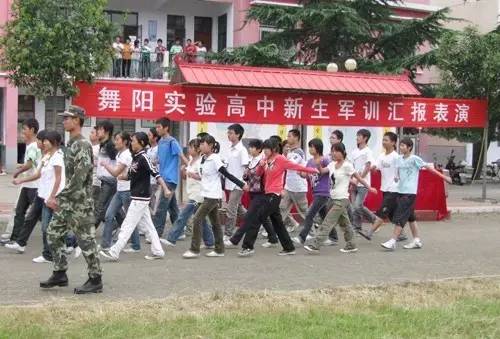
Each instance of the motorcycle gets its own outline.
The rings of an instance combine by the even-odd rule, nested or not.
[[[455,157],[454,150],[452,150],[450,155],[447,159],[447,163],[445,167],[449,172],[449,176],[450,176],[452,180],[452,184],[459,185],[463,185],[462,179],[460,175],[461,173],[465,173],[465,168],[466,166],[462,163],[461,163],[457,165],[455,162]]]

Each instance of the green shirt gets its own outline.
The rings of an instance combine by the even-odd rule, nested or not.
[[[183,50],[182,46],[178,45],[175,45],[175,44],[171,46],[170,50],[170,54],[174,55],[182,52]]]

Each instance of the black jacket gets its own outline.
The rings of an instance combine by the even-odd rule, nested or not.
[[[151,196],[151,190],[150,179],[152,175],[156,179],[160,178],[160,175],[157,169],[151,162],[145,151],[141,150],[140,152],[134,154],[132,162],[128,172],[128,177],[131,182],[130,189],[131,195],[131,199],[145,201],[149,201]]]

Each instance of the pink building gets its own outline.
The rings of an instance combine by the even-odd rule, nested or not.
[[[250,23],[243,27],[246,10],[252,6],[262,6],[273,4],[288,6],[299,6],[296,0],[150,0],[143,1],[130,0],[109,0],[106,12],[110,20],[118,25],[122,38],[129,37],[133,40],[143,41],[147,37],[151,42],[151,46],[155,47],[157,39],[162,39],[168,49],[176,38],[202,41],[209,51],[218,51],[228,48],[240,46],[259,41],[266,32],[273,31],[273,27],[261,27],[256,23]],[[23,88],[18,89],[9,85],[5,74],[0,71],[0,137],[5,146],[5,152],[2,152],[2,162],[9,169],[13,168],[24,152],[24,146],[18,134],[20,123],[25,119],[31,117],[37,118],[42,128],[51,128],[55,126],[62,131],[61,121],[53,113],[53,105],[61,112],[69,102],[63,97],[51,98],[44,101],[39,101]],[[429,6],[430,0],[410,0],[403,5],[394,3],[394,20],[400,20],[424,17],[439,7]],[[121,120],[114,121],[117,130],[146,130],[152,123],[145,120]],[[174,131],[180,139],[185,141],[199,128],[195,123],[184,122],[174,125]],[[0,0],[0,25],[8,20],[12,0]],[[84,132],[88,132],[96,120],[91,118]],[[420,76],[422,83],[431,81],[423,72]],[[273,131],[284,127],[270,127]],[[137,79],[130,78],[126,81],[137,81]],[[169,81],[163,79],[151,80],[152,81]],[[125,23],[123,18],[127,13]]]

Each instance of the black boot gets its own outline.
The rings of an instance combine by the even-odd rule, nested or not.
[[[63,287],[64,286],[68,286],[68,279],[66,273],[66,271],[53,271],[53,273],[49,278],[48,280],[40,282],[40,287],[43,288],[51,288],[57,286]]]
[[[77,294],[99,293],[101,293],[103,288],[102,280],[101,279],[101,275],[100,275],[93,277],[93,278],[89,276],[89,279],[81,286],[74,289],[74,293]]]

